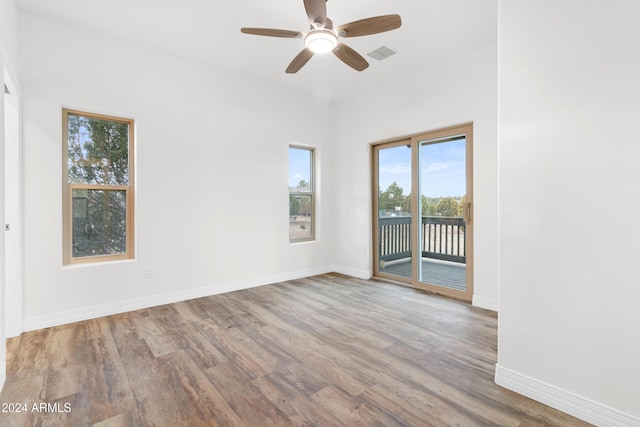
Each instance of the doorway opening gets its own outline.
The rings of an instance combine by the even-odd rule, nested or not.
[[[400,281],[414,287],[470,301],[473,295],[473,190],[472,174],[473,125],[469,123],[428,132],[401,139],[372,144],[373,196],[374,276]]]

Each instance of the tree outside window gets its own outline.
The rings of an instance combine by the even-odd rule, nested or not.
[[[63,110],[64,140],[64,235],[65,244],[64,253],[64,262],[68,263],[133,258],[133,196],[132,173],[133,121],[131,120],[69,110]]]
[[[290,242],[299,242],[303,241],[314,240],[315,236],[314,224],[315,218],[314,211],[315,207],[314,178],[314,150],[310,148],[291,146],[289,148],[289,238]]]

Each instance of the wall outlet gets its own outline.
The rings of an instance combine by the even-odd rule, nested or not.
[[[152,279],[154,278],[152,269],[150,268],[152,267],[146,267],[145,270],[145,279]]]

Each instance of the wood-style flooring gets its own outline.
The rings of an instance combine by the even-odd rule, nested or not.
[[[0,425],[5,426],[375,426],[584,426],[589,425],[565,414],[494,385],[496,354],[496,314],[458,302],[383,282],[358,280],[335,273],[188,301],[30,332],[8,341],[8,376],[0,402],[26,405],[26,412],[0,413]]]

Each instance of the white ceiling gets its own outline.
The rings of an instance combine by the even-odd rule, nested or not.
[[[307,31],[308,24],[302,0],[43,0],[16,0],[20,10],[82,27],[171,54],[205,63],[244,76],[305,93],[321,102],[336,101],[414,72],[461,53],[497,41],[497,0],[331,0],[327,2],[328,15],[336,25],[374,16],[396,13],[402,17],[402,28],[386,33],[342,40],[366,58],[372,64],[363,72],[354,71],[331,54],[317,55],[296,75],[284,74],[285,67],[304,46],[302,39],[284,39],[241,34],[240,27],[260,27]],[[365,54],[383,45],[393,48],[398,54],[380,62]]]

